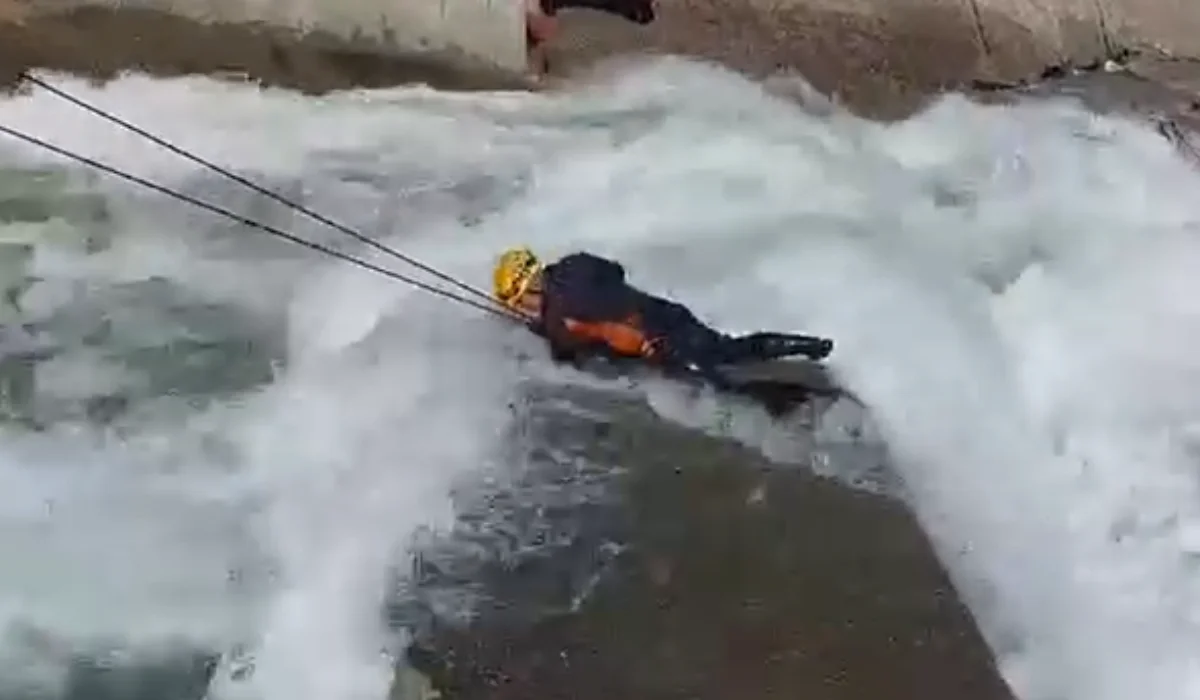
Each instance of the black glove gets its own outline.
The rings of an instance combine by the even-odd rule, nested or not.
[[[563,363],[578,364],[580,357],[580,353],[576,347],[570,346],[550,340],[548,344],[549,353],[553,361],[557,363]]]

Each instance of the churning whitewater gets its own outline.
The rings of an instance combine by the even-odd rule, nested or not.
[[[1200,493],[1200,281],[1200,177],[1151,128],[1128,119],[1093,116],[1066,102],[981,107],[951,96],[901,125],[872,124],[822,104],[797,105],[729,73],[679,60],[663,60],[561,95],[452,95],[421,89],[345,93],[318,99],[197,79],[122,78],[102,88],[51,75],[67,91],[455,276],[484,286],[497,250],[524,242],[551,256],[584,248],[625,261],[635,284],[680,298],[727,330],[791,329],[835,337],[831,366],[869,408],[870,435],[885,443],[901,487],[980,623],[1008,681],[1023,700],[1176,700],[1200,698]],[[544,364],[536,341],[496,319],[253,231],[10,139],[1,140],[0,233],[6,304],[0,372],[6,399],[0,454],[0,599],[3,696],[33,689],[68,694],[72,658],[92,655],[135,666],[174,653],[223,653],[209,698],[376,700],[386,697],[400,643],[380,616],[417,530],[451,523],[451,489],[499,468],[510,402],[523,381],[596,382]],[[40,90],[0,104],[0,123],[391,268],[393,261]],[[775,425],[743,405],[723,428],[680,403],[667,385],[621,389],[669,419],[732,432],[773,456],[854,481],[861,470],[797,425]]]

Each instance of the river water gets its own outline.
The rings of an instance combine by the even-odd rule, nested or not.
[[[801,107],[711,67],[669,58],[558,95],[446,94],[415,88],[309,97],[195,79],[122,78],[102,87],[52,76],[69,92],[457,277],[485,286],[496,250],[525,242],[552,256],[583,248],[623,260],[635,284],[688,301],[700,315],[729,330],[804,329],[836,338],[831,367],[870,409],[836,405],[814,429],[801,419],[776,424],[751,407],[686,395],[668,384],[605,382],[545,365],[535,341],[494,318],[276,239],[9,139],[0,141],[4,419],[0,443],[1,677],[5,697],[79,696],[80,663],[151,674],[162,659],[211,652],[223,655],[210,698],[385,698],[403,640],[380,619],[419,532],[452,524],[454,489],[521,469],[506,446],[514,401],[533,381],[649,407],[655,419],[730,437],[781,463],[887,491],[909,502],[980,624],[1005,676],[1021,699],[1200,698],[1200,594],[1194,570],[1200,549],[1197,467],[1200,440],[1200,298],[1193,272],[1200,263],[1200,178],[1152,128],[1118,117],[1097,117],[1065,101],[982,107],[952,96],[902,124],[878,125],[818,104]],[[0,104],[0,123],[388,267],[395,263],[286,208],[38,90]],[[892,456],[885,475],[875,470],[882,449]]]

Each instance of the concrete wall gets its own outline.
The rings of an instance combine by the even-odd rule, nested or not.
[[[776,12],[782,7],[796,7],[877,16],[894,16],[912,10],[963,13],[977,26],[980,40],[989,51],[1000,53],[1013,49],[1014,43],[1027,50],[1035,43],[1039,53],[1065,60],[1082,60],[1115,48],[1156,49],[1177,57],[1200,58],[1200,0],[748,0],[766,12]]]
[[[1109,32],[1120,41],[1132,45],[1154,47],[1180,57],[1200,58],[1200,0],[1101,0]]]
[[[28,6],[34,13],[51,12],[92,5],[120,8],[145,8],[169,12],[195,19],[225,22],[261,22],[304,31],[319,30],[349,39],[358,38],[381,43],[385,51],[398,53],[459,52],[509,70],[523,71],[526,64],[524,41],[524,17],[519,0],[31,0]]]
[[[1082,58],[1094,53],[1098,45],[1112,49],[1121,48],[1156,49],[1181,57],[1200,57],[1200,0],[963,0],[981,15],[985,33],[995,33],[994,43],[1002,40],[1005,30],[999,26],[1005,18],[1013,19],[1046,46],[1051,47],[1065,59]]]
[[[584,70],[598,59],[615,54],[646,51],[675,53],[706,58],[759,78],[786,72],[802,75],[814,88],[859,112],[885,118],[906,116],[930,94],[977,83],[1008,84],[1037,78],[1050,66],[1091,64],[1124,48],[1164,50],[1178,57],[1200,58],[1200,0],[658,0],[660,21],[643,29],[593,13],[563,13],[564,34],[557,42],[557,63],[567,73]]]
[[[828,85],[845,83],[850,77],[882,71],[910,76],[928,75],[930,87],[968,76],[1005,79],[1032,75],[1048,64],[1091,62],[1118,48],[1152,48],[1182,57],[1200,57],[1200,0],[659,0],[661,21],[645,29],[598,13],[579,23],[569,21],[590,13],[566,12],[558,66],[619,53],[646,49],[704,56],[753,73],[769,72],[772,67],[793,66],[813,74],[828,72]],[[365,40],[367,51],[382,46],[381,53],[457,52],[511,71],[525,70],[523,0],[23,0],[24,10],[36,13],[89,5],[153,8],[208,21],[259,22]]]

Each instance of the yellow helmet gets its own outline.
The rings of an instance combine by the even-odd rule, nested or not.
[[[541,272],[542,266],[536,255],[527,246],[506,250],[499,258],[494,270],[493,294],[500,302],[507,305],[514,305],[526,291],[534,280],[537,274]]]

